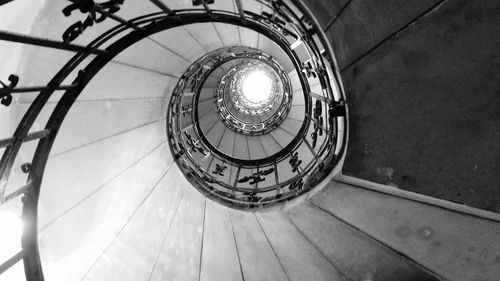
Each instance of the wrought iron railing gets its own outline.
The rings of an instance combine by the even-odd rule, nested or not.
[[[44,280],[38,249],[37,230],[37,209],[41,184],[51,148],[67,113],[84,88],[99,71],[117,55],[135,43],[157,32],[192,23],[219,22],[246,27],[269,37],[287,53],[300,73],[300,81],[306,96],[306,121],[291,145],[270,159],[262,159],[257,162],[241,160],[239,166],[235,160],[215,154],[216,148],[202,145],[202,140],[195,135],[180,137],[181,145],[190,145],[190,150],[178,148],[176,152],[184,171],[192,171],[195,176],[204,175],[202,192],[224,203],[231,205],[253,206],[285,201],[310,190],[319,182],[327,177],[341,160],[346,146],[347,120],[346,107],[332,53],[327,40],[307,9],[299,0],[279,1],[256,0],[274,12],[257,14],[246,10],[244,1],[235,0],[236,12],[211,9],[205,0],[198,1],[201,9],[172,10],[160,0],[150,0],[159,8],[158,12],[129,19],[122,18],[116,14],[124,4],[122,0],[111,0],[104,3],[96,3],[91,0],[70,0],[68,5],[61,8],[64,15],[81,14],[84,18],[68,27],[61,36],[61,40],[47,39],[4,31],[0,31],[0,40],[71,52],[75,55],[58,71],[46,85],[23,87],[17,85],[23,78],[12,74],[7,81],[1,83],[0,94],[1,106],[9,106],[13,96],[25,93],[38,93],[11,137],[0,140],[0,148],[5,149],[0,162],[0,200],[1,204],[22,196],[22,217],[24,225],[20,251],[0,265],[0,275],[22,259],[27,280]],[[28,176],[27,183],[6,195],[6,187],[21,146],[28,141],[37,141],[37,147],[31,162],[23,164],[21,168]],[[206,153],[221,163],[212,171],[198,169],[181,151]],[[117,25],[101,34],[86,45],[73,44],[80,36],[104,21],[114,21]],[[36,119],[50,98],[56,99],[56,104],[43,130],[30,132]],[[223,182],[218,177],[229,163],[236,169],[234,182]],[[280,180],[279,172],[284,170],[283,164],[296,173],[287,180]],[[267,188],[260,188],[269,177],[275,177],[275,184]],[[311,87],[315,82],[321,86],[321,92],[311,92]],[[305,154],[298,151],[306,147],[312,159],[306,160]],[[62,84],[69,77],[75,77],[70,84]],[[60,98],[53,95],[55,91],[64,91]],[[167,119],[171,125],[172,110]],[[0,5],[11,1],[0,1]]]
[[[261,52],[252,57],[252,61],[235,66],[221,79],[215,94],[215,98],[216,108],[222,120],[233,130],[245,135],[261,135],[269,132],[281,124],[286,117],[290,109],[292,100],[291,83],[286,73],[272,57]],[[271,69],[266,71],[272,78],[273,82],[271,93],[267,99],[258,104],[253,108],[244,103],[249,103],[244,98],[242,91],[245,74],[257,69],[261,70],[267,68]],[[256,117],[256,121],[249,122],[240,116],[245,116]],[[255,60],[264,62],[261,63],[255,63]],[[267,66],[268,63],[273,65],[274,67]]]
[[[311,36],[311,28],[305,26],[300,16],[294,14],[289,10],[282,10],[274,16],[283,19],[270,23],[274,39],[289,57],[300,74],[298,78],[302,87],[293,91],[304,95],[305,117],[296,136],[291,136],[291,141],[277,153],[261,159],[241,159],[222,151],[208,140],[201,128],[197,108],[201,91],[205,81],[213,71],[226,62],[243,57],[254,59],[269,60],[268,56],[240,50],[222,49],[209,54],[194,63],[183,75],[173,93],[167,118],[170,145],[177,162],[191,183],[206,195],[228,206],[245,209],[261,208],[285,202],[311,190],[331,171],[344,143],[344,135],[339,135],[346,123],[346,111],[342,96],[335,94],[329,83],[335,83],[329,75],[324,55],[320,51],[316,41]],[[241,134],[253,135],[243,130],[247,126],[255,126],[255,124],[243,122],[223,111],[220,117],[230,129]],[[234,67],[221,79],[213,97],[217,109],[224,108],[222,95],[226,87],[227,80],[237,71]],[[246,16],[247,21],[257,20],[258,24],[269,23],[271,16],[259,18],[255,15]],[[321,93],[311,93],[312,85],[321,85]],[[281,122],[270,122],[268,132],[278,126]],[[254,127],[256,131],[264,129],[266,124]],[[280,105],[286,109],[291,104],[287,102]],[[277,117],[285,119],[287,114],[278,114]],[[282,73],[285,81],[289,79],[287,75]]]

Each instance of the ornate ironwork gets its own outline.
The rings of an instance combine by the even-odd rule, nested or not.
[[[240,64],[232,68],[222,77],[216,90],[214,101],[215,105],[220,117],[229,128],[239,133],[252,136],[265,134],[271,131],[280,125],[286,118],[291,107],[292,99],[292,90],[290,81],[284,70],[277,61],[270,56],[259,51],[247,48],[242,52],[233,52],[233,59],[245,58],[249,61]],[[249,104],[242,98],[241,85],[243,79],[246,72],[249,72],[257,68],[263,68],[268,70],[271,74],[272,79],[280,82],[273,89],[269,98],[259,104]],[[238,111],[250,116],[261,116],[265,113],[269,116],[263,120],[255,121],[242,120],[231,108],[233,107]]]
[[[78,10],[83,14],[87,13],[88,14],[87,18],[83,21],[78,21],[70,26],[66,29],[62,36],[63,41],[67,43],[72,41],[79,37],[87,28],[93,26],[94,23],[99,23],[104,21],[108,16],[108,15],[113,14],[119,11],[124,0],[110,0],[106,2],[96,3],[92,0],[73,0],[73,3],[65,7],[62,11],[65,16],[69,17],[73,11]],[[97,14],[101,14],[98,16]]]
[[[258,0],[272,9],[273,13],[259,15],[245,10],[241,0],[236,0],[237,12],[209,10],[207,1],[200,1],[206,10],[172,11],[158,0],[159,13],[145,15],[126,21],[114,15],[124,1],[116,0],[98,4],[88,0],[72,0],[64,12],[68,15],[77,10],[88,15],[86,19],[70,26],[64,33],[62,42],[0,31],[0,40],[70,51],[76,53],[45,86],[22,89],[16,88],[16,79],[9,79],[10,84],[2,83],[2,103],[10,103],[14,90],[39,92],[37,96],[22,119],[12,137],[0,140],[0,147],[5,148],[0,163],[0,204],[22,195],[23,211],[22,216],[25,226],[22,242],[22,250],[0,266],[1,271],[6,270],[19,261],[23,260],[27,281],[43,281],[43,272],[38,252],[37,223],[37,210],[41,184],[50,151],[64,118],[83,89],[100,70],[118,54],[135,43],[157,32],[182,25],[214,21],[244,26],[269,37],[291,58],[296,70],[301,73],[303,63],[310,62],[307,68],[316,71],[323,93],[311,93],[308,80],[300,74],[300,83],[306,95],[306,118],[297,136],[279,153],[270,158],[253,161],[243,161],[221,154],[216,147],[209,146],[194,124],[197,120],[196,103],[189,112],[195,113],[182,115],[179,107],[185,97],[180,93],[188,84],[191,93],[199,93],[199,86],[210,72],[210,66],[220,63],[221,56],[207,65],[192,65],[180,80],[172,96],[167,121],[169,142],[179,167],[197,189],[214,200],[231,207],[248,209],[284,203],[309,191],[329,175],[339,162],[346,148],[347,112],[343,94],[335,91],[331,84],[341,84],[330,60],[333,56],[327,40],[319,26],[307,20],[310,16],[300,2],[295,0],[278,1]],[[39,141],[31,163],[21,168],[29,174],[26,184],[5,196],[6,186],[13,168],[14,162],[23,143],[32,140]],[[291,157],[308,143],[306,138],[309,126],[322,119],[326,121],[319,128],[324,128],[322,138],[311,151],[314,155],[312,160],[294,164],[301,167],[292,175],[286,173]],[[95,23],[101,22],[108,17],[117,21],[117,25],[103,33],[85,46],[69,44]],[[29,133],[36,119],[56,90],[65,91],[62,96],[56,97],[56,104],[44,130]],[[307,58],[300,58],[290,45],[299,39],[306,52]],[[312,104],[319,100],[325,109],[321,115],[312,112]],[[61,85],[69,75],[76,73],[77,77],[70,86]],[[247,182],[239,183],[240,175],[246,175],[256,186],[249,188]],[[222,164],[216,165],[211,174],[205,164],[216,160]],[[192,128],[187,129],[181,126],[181,120],[191,120]],[[227,175],[227,171],[237,171],[233,179]],[[106,43],[110,43],[105,50],[98,49]],[[327,46],[326,53],[318,46]],[[82,65],[90,57],[90,63]],[[193,72],[200,72],[196,77]]]
[[[302,88],[295,90],[305,92],[304,101],[305,115],[300,130],[291,142],[275,155],[255,160],[237,158],[221,151],[217,145],[211,143],[200,129],[198,111],[199,96],[204,83],[213,71],[226,62],[238,58],[252,59],[263,54],[245,52],[235,47],[217,50],[207,54],[191,65],[181,78],[172,94],[167,120],[174,118],[168,125],[169,141],[173,143],[184,142],[183,138],[179,138],[179,132],[187,130],[193,139],[199,140],[199,145],[208,153],[204,155],[198,152],[182,153],[178,150],[190,144],[170,146],[174,155],[181,155],[177,160],[182,170],[193,185],[206,195],[228,206],[247,209],[273,205],[288,201],[314,188],[320,180],[326,177],[340,160],[339,153],[343,153],[345,136],[336,134],[339,129],[346,130],[346,114],[337,115],[336,103],[345,106],[342,95],[336,92],[330,85],[336,82],[332,69],[324,50],[320,51],[315,40],[311,36],[315,29],[310,21],[303,22],[304,14],[296,14],[285,4],[275,5],[271,2],[266,2],[272,9],[276,9],[274,14],[258,15],[247,11],[243,13],[246,22],[264,26],[266,30],[273,32],[268,36],[276,42],[291,59],[297,72]],[[228,128],[239,134],[244,134],[243,127],[249,131],[264,128],[259,122],[245,120],[235,111],[227,108],[234,108],[244,114],[250,115],[250,110],[242,106],[238,108],[234,100],[225,99],[224,94],[231,93],[231,83],[235,83],[234,76],[239,72],[239,64],[235,64],[223,75],[213,97],[220,118]],[[193,114],[182,116],[182,105],[193,104]],[[320,84],[322,93],[311,93],[310,89],[312,84]],[[307,55],[298,56],[293,49],[300,46]],[[221,165],[228,167],[223,170]],[[203,101],[208,100],[205,95]],[[208,163],[222,163],[205,165]]]

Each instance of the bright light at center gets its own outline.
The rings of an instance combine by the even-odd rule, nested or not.
[[[242,92],[247,100],[253,103],[260,103],[268,99],[271,94],[272,86],[272,80],[264,71],[260,70],[254,70],[247,75],[244,79],[242,86]]]

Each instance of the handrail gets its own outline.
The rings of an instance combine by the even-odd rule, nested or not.
[[[202,22],[222,22],[246,27],[269,36],[293,59],[294,66],[300,73],[299,77],[302,87],[309,97],[306,101],[306,123],[311,123],[314,117],[309,86],[306,82],[305,73],[318,75],[323,88],[321,101],[326,103],[323,113],[336,113],[335,108],[344,108],[339,115],[329,115],[326,121],[327,133],[336,138],[337,123],[344,126],[343,130],[347,131],[346,122],[340,122],[336,119],[347,119],[343,93],[335,100],[330,83],[335,83],[341,88],[336,68],[332,65],[331,70],[323,60],[325,56],[319,51],[315,41],[311,36],[311,32],[317,32],[322,46],[329,46],[318,26],[305,26],[300,19],[308,13],[306,9],[298,9],[304,15],[295,15],[296,9],[291,9],[289,5],[300,6],[296,0],[292,3],[259,1],[274,9],[275,15],[264,14],[260,15],[245,10],[241,0],[236,0],[237,12],[222,11],[209,8],[207,2],[202,1],[203,9],[170,10],[161,0],[151,0],[161,11],[127,20],[113,14],[121,4],[119,0],[110,1],[114,6],[103,7],[89,0],[70,0],[81,5],[93,4],[87,7],[79,7],[81,13],[89,16],[85,22],[78,22],[68,28],[67,37],[63,36],[64,42],[0,31],[0,40],[73,51],[75,55],[58,71],[46,86],[13,89],[4,87],[1,91],[6,94],[28,91],[39,91],[11,138],[0,141],[5,150],[0,161],[0,197],[3,201],[23,196],[23,210],[22,217],[25,222],[25,228],[22,239],[22,251],[0,266],[3,272],[22,258],[27,280],[43,280],[43,272],[39,257],[37,239],[37,209],[41,183],[49,154],[60,127],[67,113],[83,89],[96,74],[119,53],[133,44],[157,32],[186,24]],[[322,144],[315,152],[314,160],[307,165],[298,167],[299,180],[291,179],[279,182],[278,162],[258,163],[259,173],[273,168],[276,185],[274,189],[259,188],[259,193],[275,192],[274,197],[258,198],[254,189],[237,186],[245,167],[245,163],[237,166],[237,174],[233,183],[227,184],[228,192],[213,189],[208,196],[235,206],[243,202],[235,196],[237,192],[244,193],[248,201],[244,206],[260,206],[290,200],[310,189],[306,188],[310,181],[302,178],[306,173],[319,179],[329,172],[328,166],[335,166],[345,149],[346,143],[345,139],[337,139],[336,145]],[[38,143],[31,165],[27,165],[25,171],[28,175],[28,181],[26,185],[4,197],[5,189],[17,155],[23,142],[36,139]],[[84,31],[83,25],[99,24],[99,20],[92,12],[100,13],[102,21],[106,16],[119,23],[97,37],[85,46],[68,43]],[[60,97],[44,130],[33,134],[29,132],[41,111],[56,90],[63,90],[64,94]],[[290,45],[297,41],[298,37],[302,38],[303,46],[308,54],[317,58],[306,65],[299,63],[298,57]],[[78,72],[77,78],[69,86],[61,85],[69,75]],[[293,156],[285,159],[294,158],[292,151],[297,145],[288,148],[285,153]],[[81,65],[90,55],[94,56],[89,64],[85,66]],[[308,131],[308,125],[301,127],[301,135]],[[304,143],[311,149],[312,145],[304,138]],[[246,175],[259,179],[260,175]],[[333,146],[338,153],[331,154]],[[329,163],[325,165],[317,164],[322,161]],[[2,1],[0,6],[6,3],[11,1]],[[330,152],[326,156],[322,155],[326,151]],[[193,169],[187,165],[186,169]],[[327,53],[331,54],[330,48]]]
[[[303,62],[285,42],[283,30],[304,30],[307,34],[295,34],[294,38],[310,36],[310,28],[304,26],[288,29],[284,28],[282,24],[277,33],[270,34],[295,63],[305,96],[306,112],[301,130],[292,143],[276,154],[257,160],[238,159],[219,150],[217,146],[210,143],[199,126],[197,105],[203,83],[220,64],[223,56],[216,51],[206,55],[191,65],[182,76],[173,93],[167,120],[175,120],[167,124],[172,151],[181,169],[192,184],[205,194],[228,206],[239,208],[251,208],[278,204],[305,192],[315,186],[312,182],[317,182],[324,178],[341,157],[335,154],[336,150],[342,152],[345,141],[345,135],[340,136],[336,133],[340,126],[346,126],[346,110],[339,110],[346,105],[340,97],[335,97],[329,85],[331,78],[327,77],[326,65],[322,63],[323,57],[315,48],[307,48],[315,43],[311,40],[302,40],[309,58]],[[253,13],[245,11],[246,21],[251,23],[275,25],[280,26],[269,17],[264,19]],[[288,162],[292,170],[291,178],[279,181],[279,163]],[[302,143],[306,146],[313,156],[309,162],[303,164],[297,151]],[[322,96],[312,93],[306,76],[316,78],[323,90]],[[274,174],[277,179],[274,185],[261,188],[258,183],[266,180],[266,175]],[[230,166],[237,170],[237,175],[233,183],[223,177]],[[310,136],[307,136],[308,132],[309,124],[314,128]],[[240,183],[249,183],[251,187],[242,187]],[[309,175],[313,180],[308,183],[307,179]],[[316,100],[313,107],[311,99]],[[332,163],[324,164],[327,159]],[[184,93],[188,94],[184,101]],[[196,98],[192,98],[194,91]],[[205,163],[210,159],[207,167]],[[219,86],[223,87],[224,81]],[[252,173],[247,170],[257,171]],[[246,175],[240,175],[245,171]],[[318,142],[319,137],[323,140]],[[202,158],[201,162],[196,160]]]

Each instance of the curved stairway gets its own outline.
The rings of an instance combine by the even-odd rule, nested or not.
[[[88,15],[75,10],[67,18],[60,12],[69,2],[30,4],[17,0],[0,7],[0,18],[11,18],[17,25],[0,26],[0,30],[20,33],[35,38],[47,38],[45,48],[16,37],[17,43],[2,41],[0,57],[18,68],[0,71],[2,83],[11,72],[20,78],[15,89],[48,85],[50,89],[32,89],[15,94],[9,107],[2,107],[0,152],[8,152],[18,146],[18,155],[2,157],[1,199],[0,212],[17,214],[25,220],[24,238],[4,236],[0,258],[0,280],[62,280],[439,280],[471,280],[477,276],[491,281],[500,270],[489,263],[469,264],[455,254],[470,250],[471,244],[462,237],[482,236],[483,241],[471,243],[494,260],[498,246],[491,244],[500,233],[497,217],[410,197],[340,176],[330,181],[342,168],[347,140],[347,110],[333,52],[316,19],[300,1],[201,1],[199,6],[180,1],[127,1],[103,22],[95,23],[70,42],[59,45],[66,28]],[[196,94],[184,83],[198,61],[214,51],[235,46],[256,49],[276,60],[285,71],[291,86],[290,109],[273,129],[263,134],[243,133],[232,130],[222,118],[214,98],[225,74],[243,62],[233,61],[223,65],[199,83],[200,89]],[[284,32],[282,23],[291,12],[297,15],[302,37],[318,45],[316,53],[309,53],[306,44]],[[236,110],[234,117],[246,124],[259,124],[269,117],[265,114],[250,115]],[[182,108],[173,119],[175,94],[190,99],[188,110],[195,112],[182,116]],[[283,33],[290,50],[296,51],[295,62],[270,38],[276,33]],[[67,69],[74,54],[83,54],[75,67],[56,83],[50,81],[62,69]],[[259,178],[261,167],[274,167],[265,182],[239,181],[244,178]],[[187,146],[197,142],[211,153],[198,158]],[[79,49],[74,46],[85,46],[102,33],[108,36],[90,48]],[[175,139],[183,142],[185,149],[176,149],[169,130],[177,132]],[[25,112],[35,112],[40,102],[40,112],[26,125]],[[283,153],[280,164],[273,160],[295,139],[296,143]],[[290,164],[297,151],[303,164]],[[188,138],[183,129],[193,130],[199,120],[199,132],[193,131]],[[98,52],[104,49],[116,51],[112,57]],[[258,200],[250,190],[265,190]],[[304,183],[299,189],[292,180],[296,177]],[[34,188],[40,193],[35,202],[31,202]],[[127,24],[119,21],[145,16]],[[328,128],[321,129],[320,114]],[[117,23],[121,28],[106,34]],[[448,222],[446,230],[440,231],[443,221]],[[169,128],[174,119],[181,126]],[[228,162],[219,163],[222,154]]]

